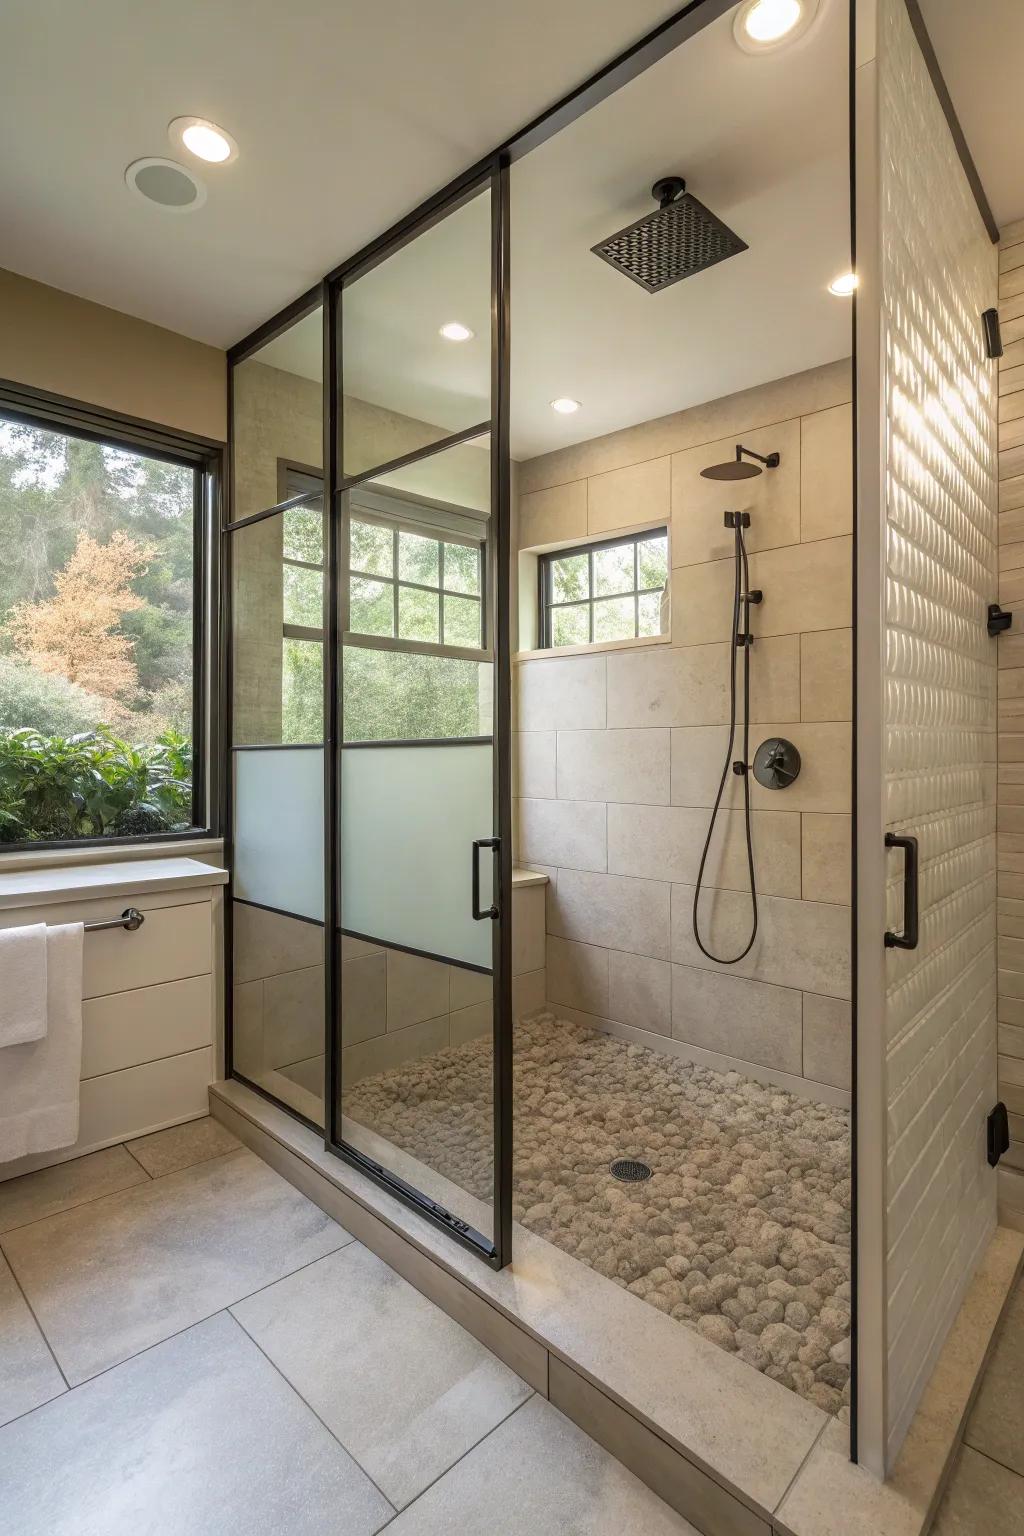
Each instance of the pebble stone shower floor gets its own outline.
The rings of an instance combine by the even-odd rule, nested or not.
[[[850,1128],[848,1111],[802,1099],[733,1072],[719,1073],[545,1014],[516,1023],[514,1216],[523,1225],[828,1412],[848,1416],[850,1366]],[[492,1195],[490,1035],[362,1081],[345,1095],[343,1111],[483,1201]],[[610,1162],[621,1156],[643,1159],[653,1171],[646,1182],[625,1185],[610,1175]]]

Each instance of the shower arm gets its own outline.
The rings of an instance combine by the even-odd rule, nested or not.
[[[765,456],[740,444],[736,444],[735,451],[736,462],[742,462],[744,457],[755,461],[770,469],[778,467],[780,463],[781,457],[778,451],[772,452]]]

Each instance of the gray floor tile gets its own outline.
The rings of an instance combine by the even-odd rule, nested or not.
[[[1024,1478],[964,1445],[931,1530],[931,1536],[1024,1536]]]
[[[75,1385],[352,1240],[348,1234],[251,1152],[241,1150],[6,1234],[1,1245],[69,1382]]]
[[[392,1514],[385,1499],[229,1316],[220,1313],[0,1431],[0,1485],[3,1489],[4,1529],[25,1536],[261,1536],[371,1536]]]
[[[63,1379],[6,1262],[0,1255],[0,1426],[67,1390]]]
[[[542,1398],[533,1397],[394,1520],[388,1536],[447,1536],[457,1532],[472,1536],[618,1536],[697,1536],[695,1528],[661,1501],[633,1475]]]
[[[980,1391],[966,1428],[965,1439],[967,1444],[1024,1476],[1024,1287],[1019,1286],[1009,1304],[1003,1326],[985,1373]]]
[[[147,1176],[123,1146],[114,1146],[67,1162],[26,1174],[0,1184],[0,1233],[7,1231],[132,1186],[148,1182]]]
[[[126,1143],[129,1151],[151,1177],[157,1178],[235,1150],[241,1144],[228,1130],[212,1117],[207,1116],[201,1119],[166,1129]]]
[[[531,1389],[481,1344],[362,1245],[355,1243],[233,1307],[234,1314],[275,1364],[397,1507],[407,1504],[529,1396]]]

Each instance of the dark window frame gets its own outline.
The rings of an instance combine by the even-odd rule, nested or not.
[[[634,601],[634,634],[622,639],[655,640],[655,636],[639,635],[639,597],[662,592],[665,587],[643,588],[639,586],[639,545],[657,538],[668,538],[669,530],[667,524],[657,527],[544,552],[538,556],[538,648],[543,649],[569,649],[571,645],[556,645],[553,639],[552,613],[561,608],[588,606],[588,640],[570,643],[577,645],[593,645],[620,642],[613,641],[605,642],[594,639],[594,611],[596,603],[631,596]],[[594,595],[594,554],[602,549],[632,546],[634,579],[633,586],[618,593]],[[555,602],[552,595],[552,575],[554,566],[561,561],[580,556],[588,557],[589,582],[587,598]]]
[[[218,632],[219,602],[218,539],[225,474],[226,444],[9,380],[0,380],[0,418],[52,433],[91,441],[118,451],[142,455],[193,471],[192,684],[192,825],[179,831],[63,839],[0,840],[0,866],[7,854],[103,848],[123,848],[137,845],[200,841],[219,834],[219,692],[218,659],[210,647]]]

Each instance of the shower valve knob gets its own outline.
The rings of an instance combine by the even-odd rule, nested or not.
[[[787,788],[798,776],[801,766],[800,754],[794,744],[783,738],[770,738],[761,744],[754,755],[753,769],[754,777],[762,787],[775,790]]]

